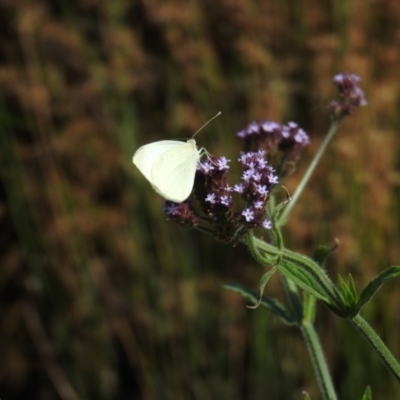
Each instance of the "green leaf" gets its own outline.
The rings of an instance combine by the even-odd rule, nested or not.
[[[348,307],[344,303],[339,291],[329,282],[324,282],[315,271],[297,266],[296,264],[283,260],[277,269],[287,278],[290,279],[305,291],[320,300],[337,315],[343,318],[346,318],[354,314],[349,312]]]
[[[277,300],[268,296],[262,296],[261,300],[260,305],[266,308],[273,314],[277,316],[284,322],[289,325],[293,325],[298,324],[296,320],[289,309],[288,309]],[[225,284],[221,286],[228,290],[230,290],[239,294],[246,299],[252,302],[257,302],[257,294],[253,291],[240,284]]]
[[[257,299],[255,305],[251,306],[247,306],[248,308],[255,309],[260,305],[264,291],[264,289],[269,280],[276,271],[278,267],[274,267],[269,271],[264,274],[260,279],[257,294]]]
[[[363,395],[362,400],[372,400],[372,392],[370,387],[368,385]]]
[[[391,266],[385,270],[372,280],[364,289],[361,293],[359,301],[358,301],[356,309],[358,313],[365,304],[371,300],[371,299],[379,289],[383,283],[390,279],[394,278],[400,275],[400,266]]]
[[[310,271],[300,267],[293,263],[292,263],[285,260],[278,266],[278,270],[289,279],[293,280],[294,282],[304,290],[321,300],[325,302],[329,303],[329,299],[325,291],[321,286],[315,274]]]
[[[322,268],[325,262],[330,255],[334,252],[338,245],[338,241],[336,240],[333,245],[329,246],[323,245],[318,247],[314,254],[313,253],[312,259]]]
[[[316,298],[308,292],[304,292],[303,299],[303,318],[308,321],[312,323],[315,319],[316,309]],[[329,246],[324,245],[318,247],[314,254],[312,258],[319,267],[323,269],[325,263],[327,259],[335,250],[338,244],[336,240],[333,245]]]
[[[357,295],[353,279],[351,274],[350,273],[348,279],[348,283],[347,285],[343,278],[339,275],[339,284],[341,292],[342,297],[347,307],[354,310],[356,306],[357,302]]]
[[[304,390],[302,394],[304,395],[304,396],[303,400],[311,400],[311,398],[309,394],[306,392]]]

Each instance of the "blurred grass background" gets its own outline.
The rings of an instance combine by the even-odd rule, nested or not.
[[[284,182],[292,193],[327,130],[329,122],[325,106],[336,93],[330,79],[338,72],[347,71],[360,75],[369,104],[346,120],[293,213],[285,232],[287,246],[310,255],[318,245],[338,237],[341,246],[329,262],[331,277],[352,272],[359,290],[382,269],[400,262],[400,3],[395,0],[312,1],[180,0],[4,0],[0,2],[0,236],[0,395],[2,399],[167,399],[300,399],[302,389],[319,399],[316,383],[300,333],[270,317],[264,310],[249,311],[240,297],[222,290],[218,283],[237,281],[255,288],[262,271],[241,246],[233,248],[215,242],[198,232],[183,230],[166,221],[160,198],[130,162],[134,152],[141,144],[168,138],[187,138],[220,109],[223,114],[198,135],[197,142],[212,153],[235,159],[241,146],[234,134],[253,119],[296,120],[312,138],[296,174]],[[352,328],[320,307],[317,324],[340,399],[359,399],[366,385],[371,384],[375,399],[398,399],[400,391],[376,356]],[[400,356],[400,283],[390,282],[363,312],[399,360]],[[269,295],[283,296],[277,278],[266,287]]]

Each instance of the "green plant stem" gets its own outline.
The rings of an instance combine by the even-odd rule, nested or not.
[[[294,314],[298,317],[298,325],[301,331],[309,352],[320,389],[324,400],[337,400],[337,398],[322,348],[317,334],[311,321],[302,317],[304,310],[300,310],[297,300],[297,292],[296,285],[289,279],[282,275],[283,279],[283,283],[285,287],[293,309]],[[286,249],[280,249],[250,235],[247,239],[250,246],[254,253],[260,252],[266,254],[271,257],[281,257],[289,259],[305,267],[305,264],[313,263],[313,261],[290,251]],[[328,277],[323,274],[321,280],[328,288],[332,285]],[[315,275],[322,271],[316,264]],[[282,259],[277,267],[281,267],[286,263]],[[313,313],[309,313],[313,319]]]
[[[337,396],[334,389],[332,381],[318,336],[315,330],[313,325],[307,321],[303,321],[300,327],[303,337],[306,343],[309,354],[313,364],[314,369],[320,389],[324,400],[336,400]]]
[[[365,320],[359,315],[350,320],[357,329],[372,346],[377,352],[381,358],[384,363],[394,376],[399,383],[400,381],[400,366],[398,362],[377,334]]]
[[[400,382],[400,365],[380,338],[365,320],[359,315],[352,318],[349,317],[349,311],[343,302],[338,291],[324,271],[312,260],[286,249],[281,250],[272,245],[261,240],[253,237],[253,246],[261,252],[273,257],[275,256],[282,255],[281,261],[278,267],[281,273],[285,275],[289,273],[290,279],[295,279],[297,285],[299,285],[321,300],[333,310],[338,315],[350,321],[367,340],[377,352],[384,363],[392,373],[398,382]],[[287,263],[294,265],[301,269],[318,282],[318,287],[303,284],[303,280],[299,280],[297,275],[293,275],[289,269]]]
[[[304,175],[300,183],[294,193],[290,202],[286,206],[279,217],[278,224],[280,226],[284,225],[291,210],[295,204],[309,180],[317,165],[322,156],[337,130],[340,124],[341,120],[337,120],[332,122],[327,134],[316,154],[308,169]]]

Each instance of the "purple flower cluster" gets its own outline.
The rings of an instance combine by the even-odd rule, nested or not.
[[[241,131],[237,133],[237,136],[243,139],[250,138],[259,138],[259,142],[265,141],[271,145],[276,143],[278,145],[283,144],[287,146],[292,143],[297,143],[304,146],[310,142],[308,136],[295,122],[290,122],[286,125],[282,125],[276,122],[267,120],[259,122],[254,121]]]
[[[363,90],[358,85],[361,79],[360,77],[354,74],[346,73],[342,73],[335,76],[332,81],[334,85],[336,85],[339,91],[340,101],[335,100],[331,101],[328,107],[332,118],[338,120],[343,118],[348,115],[352,114],[357,107],[367,105]]]
[[[272,187],[278,183],[279,179],[274,170],[267,162],[265,158],[265,152],[261,150],[254,152],[241,153],[239,160],[243,167],[243,173],[241,178],[242,182],[233,186],[233,191],[239,193],[243,200],[245,200],[246,206],[240,213],[244,223],[248,228],[263,227],[267,229],[271,228],[270,221],[265,216],[266,206]]]
[[[166,213],[169,218],[175,222],[179,223],[182,227],[195,227],[198,225],[199,219],[196,215],[191,201],[187,200],[181,203],[177,203],[167,200],[166,199],[163,205],[163,209]]]
[[[277,174],[281,177],[293,172],[297,161],[303,148],[309,143],[309,138],[306,132],[295,123],[291,122],[284,125],[271,121],[254,121],[242,130],[236,135],[244,141],[244,147],[246,151],[250,151],[265,150],[268,158],[268,161],[274,165],[280,165],[280,169]]]
[[[179,204],[167,200],[164,204],[164,208],[169,218],[185,226],[198,227],[211,233],[218,239],[225,242],[235,242],[250,229],[260,227],[271,229],[271,222],[266,215],[266,207],[272,187],[277,184],[279,180],[273,168],[268,165],[264,151],[241,153],[239,160],[243,169],[240,183],[230,186],[228,180],[229,160],[224,157],[212,157],[199,164],[196,175],[193,201],[189,200]]]

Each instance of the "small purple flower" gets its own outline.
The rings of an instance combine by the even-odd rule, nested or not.
[[[291,133],[290,132],[290,128],[287,126],[283,126],[281,133],[283,138],[287,139],[290,138]]]
[[[335,75],[333,79],[332,80],[333,83],[337,85],[342,84],[344,80],[344,74],[340,73],[342,74],[339,74]]]
[[[231,162],[225,157],[220,157],[216,162],[216,166],[217,166],[219,170],[228,170],[230,168],[228,164],[228,162]]]
[[[264,169],[266,168],[268,163],[266,159],[265,161],[265,151],[258,151],[256,157],[256,161],[259,167],[259,168]]]
[[[227,195],[223,195],[222,197],[221,195],[220,202],[221,204],[227,206],[229,206],[232,200],[232,198],[231,197]]]
[[[299,129],[296,134],[295,133],[294,140],[298,143],[304,145],[309,143],[309,138],[305,131],[303,129]]]
[[[268,190],[266,186],[264,185],[257,185],[257,192],[261,195],[263,196],[268,194]]]
[[[357,105],[364,106],[369,104],[365,98],[364,93],[359,87],[355,87],[351,95],[351,99],[354,104],[355,105]]]
[[[270,230],[272,228],[272,224],[270,220],[269,219],[265,219],[262,224],[262,225],[265,229]]]
[[[246,164],[248,161],[250,157],[251,159],[251,155],[250,153],[246,153],[244,152],[242,153],[241,153],[239,158],[238,159],[243,165],[247,165]]]
[[[241,214],[245,217],[246,222],[249,222],[254,219],[254,213],[250,208],[246,208],[248,209],[243,210]]]
[[[202,171],[207,174],[211,171],[214,170],[214,165],[208,160],[199,164],[199,169]]]
[[[235,184],[233,187],[233,191],[240,193],[243,193],[244,189],[244,185],[241,183],[239,184]]]
[[[259,128],[257,123],[256,122],[252,122],[248,127],[247,129],[248,133],[256,133],[258,132],[258,128]]]
[[[260,181],[262,177],[261,173],[257,172],[255,172],[254,171],[253,176],[254,181],[258,182]]]
[[[205,201],[210,203],[212,204],[216,204],[217,200],[216,202],[216,197],[215,193],[211,193],[206,196]]]
[[[269,182],[271,184],[278,184],[279,180],[278,176],[274,175],[273,175],[272,171],[268,176]]]
[[[264,121],[262,124],[262,129],[266,132],[272,132],[276,130],[280,129],[280,125],[278,123],[271,121]]]
[[[242,177],[242,179],[246,182],[247,182],[251,179],[254,178],[255,170],[253,169],[249,169],[245,171],[244,170]]]
[[[341,85],[346,83],[346,81],[349,81],[353,83],[354,84],[358,84],[358,83],[361,79],[360,77],[354,74],[345,73],[342,73],[335,75],[333,79],[332,80],[333,83],[337,85]]]
[[[260,159],[259,162],[259,167],[262,169],[266,169],[268,164],[268,162],[264,159]]]
[[[169,202],[168,203],[164,203],[162,208],[166,213],[167,215],[171,216],[175,215],[178,211],[179,205],[175,203]]]
[[[262,201],[255,201],[254,204],[253,204],[256,209],[262,209],[264,206],[264,202]]]

